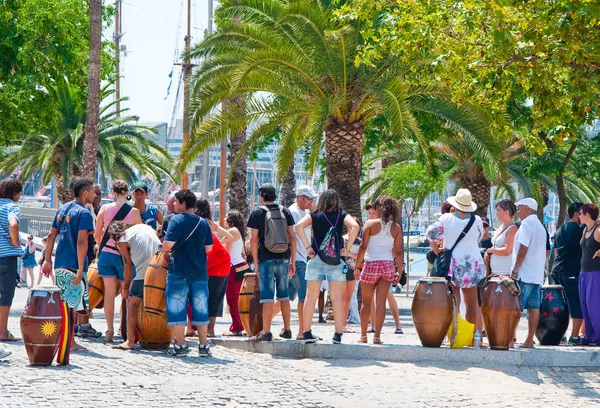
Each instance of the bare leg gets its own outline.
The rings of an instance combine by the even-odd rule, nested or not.
[[[43,274],[41,273],[41,269],[40,267],[37,283],[37,285],[41,285],[40,284],[43,277]]]
[[[127,299],[127,328],[128,336],[127,341],[121,344],[131,349],[135,349],[135,332],[137,325],[137,320],[139,307],[142,303],[142,299],[138,297],[132,296]]]
[[[209,323],[207,327],[207,336],[214,337],[215,337],[215,330],[214,332],[216,321],[216,317],[209,317]]]
[[[297,308],[298,316],[298,333],[297,337],[299,338],[301,337],[303,332],[304,332],[304,302],[299,301],[298,304]]]
[[[290,330],[291,328],[291,307],[290,302],[291,301],[287,300],[285,301],[281,301],[281,309],[284,327],[285,330]]]
[[[391,282],[383,279],[379,279],[376,286],[377,286],[376,307],[375,330],[375,338],[380,338],[386,314],[386,304],[387,296]]]
[[[29,276],[32,288],[34,285],[34,275],[33,268],[27,268],[26,270]]]
[[[8,338],[8,329],[7,327],[9,314],[10,312],[10,306],[0,306],[0,339],[4,339]]]
[[[571,336],[574,337],[579,337],[580,332],[583,324],[583,319],[572,319],[572,327]]]
[[[117,289],[117,277],[103,277],[105,287],[104,292],[104,308],[105,316],[107,324],[107,331],[114,333],[114,322],[115,304],[115,300]]]
[[[540,311],[539,309],[528,309],[528,335],[526,340],[524,344],[526,348],[527,347],[534,347],[533,340],[534,335],[539,321]]]
[[[370,326],[374,331],[375,329],[375,325],[376,319],[375,315],[376,311],[376,303],[375,297],[376,299],[376,295],[374,293],[373,299],[371,303],[371,311],[369,319],[370,325]]]
[[[466,307],[466,315],[465,319],[471,323],[475,325],[475,330],[481,333],[483,326],[480,307],[478,303],[477,296],[477,287],[470,288],[462,288],[465,303]]]
[[[273,317],[274,319],[281,310],[281,302],[276,300],[273,307]]]
[[[401,324],[398,306],[395,297],[393,293],[388,293],[387,298],[388,304],[395,323],[396,330],[401,328]]]
[[[318,306],[319,320],[322,320],[323,318],[324,309],[325,301],[325,291],[321,291],[319,292],[318,301]]]
[[[198,330],[199,344],[201,344],[202,345],[207,343],[207,326],[205,325],[203,326],[198,326]]]
[[[262,303],[263,317],[263,324],[262,331],[266,333],[272,332],[271,331],[271,325],[273,314],[273,302]]]
[[[371,309],[373,304],[373,300],[375,288],[375,284],[368,284],[364,282],[361,282],[362,299],[361,318],[361,337],[367,337],[367,332],[368,324],[371,313]]]
[[[321,281],[307,281],[307,292],[304,304],[303,321],[303,328],[304,332],[310,331],[312,326],[312,321],[314,314],[314,309],[318,299],[320,303],[321,294],[324,293],[320,291]]]
[[[344,316],[344,294],[346,282],[329,282],[329,293],[331,300],[333,311],[334,316],[335,332],[339,333],[343,333],[343,330],[346,323],[346,318],[347,314]]]
[[[343,296],[344,308],[344,315],[347,322],[350,307],[350,303],[353,295],[356,282],[356,281],[352,280],[354,281],[347,281],[345,284],[344,292]]]
[[[174,336],[175,340],[178,345],[186,345],[184,333],[185,326],[174,326]],[[206,334],[206,329],[205,332]]]

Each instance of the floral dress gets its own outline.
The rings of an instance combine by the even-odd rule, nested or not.
[[[453,251],[449,274],[454,285],[461,288],[470,288],[476,286],[481,280],[485,278],[486,272],[485,266],[480,252],[479,243],[483,234],[483,225],[479,216],[471,215],[463,220],[453,213],[449,213],[443,215],[433,224],[427,229],[426,236],[429,242],[435,242],[443,240],[443,249],[451,249],[454,244],[468,223],[469,217],[474,216],[476,217],[475,221],[468,233],[459,243]]]

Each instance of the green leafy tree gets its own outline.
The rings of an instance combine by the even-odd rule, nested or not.
[[[42,170],[42,182],[47,183],[54,177],[56,184],[58,197],[63,203],[73,198],[67,187],[72,176],[83,176],[83,128],[87,117],[82,102],[85,98],[78,94],[77,89],[64,81],[55,88],[47,88],[52,100],[59,108],[60,115],[57,119],[57,126],[24,138],[20,144],[9,149],[10,153],[5,154],[0,161],[0,171],[7,173],[12,172],[18,164],[23,166],[20,178],[27,180],[38,170]],[[169,177],[172,168],[171,159],[165,150],[150,140],[145,133],[154,133],[153,129],[136,125],[138,118],[134,116],[123,116],[116,118],[113,101],[100,109],[99,142],[97,161],[103,174],[116,178],[121,178],[130,182],[137,179],[140,173],[158,181],[162,180],[165,175]],[[108,89],[110,84],[101,91],[101,97],[108,100],[114,92]]]
[[[365,126],[374,118],[384,114],[393,140],[414,139],[424,157],[429,157],[430,149],[415,117],[416,112],[428,112],[462,129],[464,133],[484,137],[482,128],[463,114],[447,93],[436,87],[411,86],[403,80],[408,66],[398,63],[397,57],[385,53],[376,64],[357,66],[358,51],[363,39],[360,30],[362,21],[340,22],[327,2],[269,0],[258,2],[251,0],[225,0],[215,14],[219,29],[192,50],[194,59],[210,57],[198,70],[194,79],[192,134],[189,141],[183,148],[180,167],[185,167],[209,146],[217,143],[228,134],[236,134],[251,123],[252,132],[238,151],[238,158],[243,158],[249,148],[278,128],[283,130],[277,164],[279,176],[286,174],[296,152],[305,145],[309,146],[309,171],[314,170],[321,153],[325,152],[328,187],[339,191],[346,208],[354,215],[360,215],[360,192]],[[222,102],[244,95],[246,102],[243,108],[228,107],[226,111],[218,109]]]

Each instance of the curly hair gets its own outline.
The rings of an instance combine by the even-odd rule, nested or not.
[[[136,224],[126,223],[122,221],[113,221],[109,226],[108,231],[109,237],[115,241],[115,243],[118,243],[120,239],[125,233],[126,230]]]
[[[398,222],[399,216],[399,208],[395,199],[389,198],[382,195],[374,204],[374,208],[381,212],[381,218],[384,223],[391,221],[395,223]]]
[[[242,242],[246,240],[246,223],[244,217],[240,212],[236,210],[232,210],[226,215],[226,220],[229,226],[237,228],[241,235]]]
[[[0,198],[4,198],[13,200],[15,195],[23,191],[23,185],[20,179],[14,178],[5,178],[0,184]]]
[[[323,192],[319,197],[316,212],[338,212],[342,211],[342,204],[341,199],[337,191],[332,189],[328,189]]]

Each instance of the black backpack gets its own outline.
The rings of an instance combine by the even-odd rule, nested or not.
[[[325,213],[322,213],[325,219],[330,225],[329,229],[320,245],[319,246],[316,240],[316,236],[314,239],[318,250],[318,255],[323,262],[329,265],[339,265],[341,261],[340,253],[340,249],[338,244],[339,240],[339,235],[336,227],[337,227],[341,213],[339,212],[336,220],[335,225],[330,222]]]

